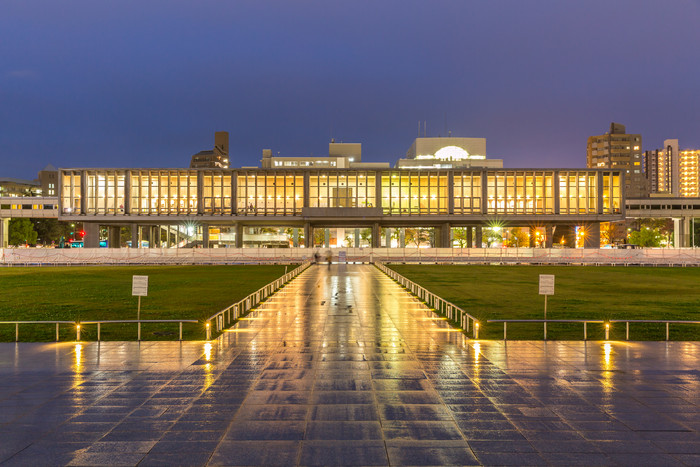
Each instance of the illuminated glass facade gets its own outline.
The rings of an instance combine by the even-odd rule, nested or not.
[[[242,216],[293,216],[301,214],[304,196],[304,176],[298,172],[276,172],[253,172],[237,176],[237,215]]]
[[[382,209],[385,214],[402,216],[415,215],[448,214],[448,172],[408,171],[394,171],[392,172],[382,172],[381,179],[381,191]]]
[[[318,208],[373,207],[376,202],[376,176],[374,172],[354,171],[312,171],[308,173],[309,197],[309,207]]]
[[[420,170],[364,171],[335,169],[323,170],[175,170],[75,169],[61,171],[61,212],[63,216],[80,215],[110,216],[226,216],[230,217],[301,216],[303,208],[323,208],[338,209],[341,216],[344,208],[381,208],[383,217],[426,216],[468,217],[482,215],[526,216],[569,215],[620,215],[623,204],[622,176],[619,171],[597,170],[512,170],[424,171]]]

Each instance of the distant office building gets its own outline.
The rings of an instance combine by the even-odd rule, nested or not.
[[[229,168],[229,136],[228,132],[215,132],[215,144],[213,149],[201,151],[191,157],[190,168]]]
[[[700,193],[700,168],[699,164],[700,150],[693,149],[679,150],[679,143],[677,139],[666,139],[663,148],[644,152],[647,168],[647,177],[651,196],[698,197]]]
[[[640,134],[628,134],[624,125],[616,123],[611,123],[609,133],[589,137],[587,144],[587,168],[602,168],[621,169],[625,174],[625,185],[627,196],[632,197],[642,197],[647,195],[648,189],[643,165],[642,138]]]
[[[50,164],[38,172],[38,178],[33,180],[29,180],[13,178],[4,178],[0,177],[0,197],[22,197],[45,196],[57,196],[58,174],[58,170]]]
[[[41,188],[41,192],[42,196],[57,196],[58,190],[58,169],[49,163],[45,168],[38,172],[38,181]]]
[[[263,149],[262,153],[261,168],[338,168],[372,169],[389,168],[389,163],[364,163],[361,161],[362,155],[362,150],[361,143],[336,143],[333,139],[329,144],[329,152],[328,156],[273,156],[271,149]]]
[[[397,168],[417,168],[421,169],[436,168],[503,168],[503,159],[486,159],[486,138],[438,137],[418,137],[407,151],[405,159],[399,159],[396,165]]]

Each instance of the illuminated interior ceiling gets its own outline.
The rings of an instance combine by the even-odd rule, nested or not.
[[[449,146],[446,146],[436,151],[434,155],[420,155],[416,156],[416,159],[436,159],[444,161],[458,161],[470,159],[485,159],[485,156],[481,155],[470,155],[465,149],[453,145]]]

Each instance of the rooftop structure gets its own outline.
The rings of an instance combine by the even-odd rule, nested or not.
[[[229,136],[228,132],[215,132],[215,144],[213,149],[201,151],[192,156],[190,164],[190,168],[229,168]]]
[[[467,138],[451,137],[422,137],[416,138],[406,154],[406,159],[399,159],[396,165],[397,168],[502,168],[504,162],[500,159],[486,159],[486,138]]]
[[[604,134],[589,137],[587,144],[587,168],[607,168],[624,170],[625,174],[626,194],[631,197],[647,196],[647,184],[644,173],[642,150],[642,138],[640,134],[628,134],[624,125],[612,122],[609,131]]]

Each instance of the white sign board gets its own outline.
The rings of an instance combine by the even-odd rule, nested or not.
[[[553,275],[539,274],[539,295],[554,295],[555,281],[555,276]]]
[[[341,263],[346,263],[347,261],[346,251],[342,250],[338,252],[338,262]]]
[[[134,275],[132,283],[132,296],[147,296],[148,288],[148,276]]]

